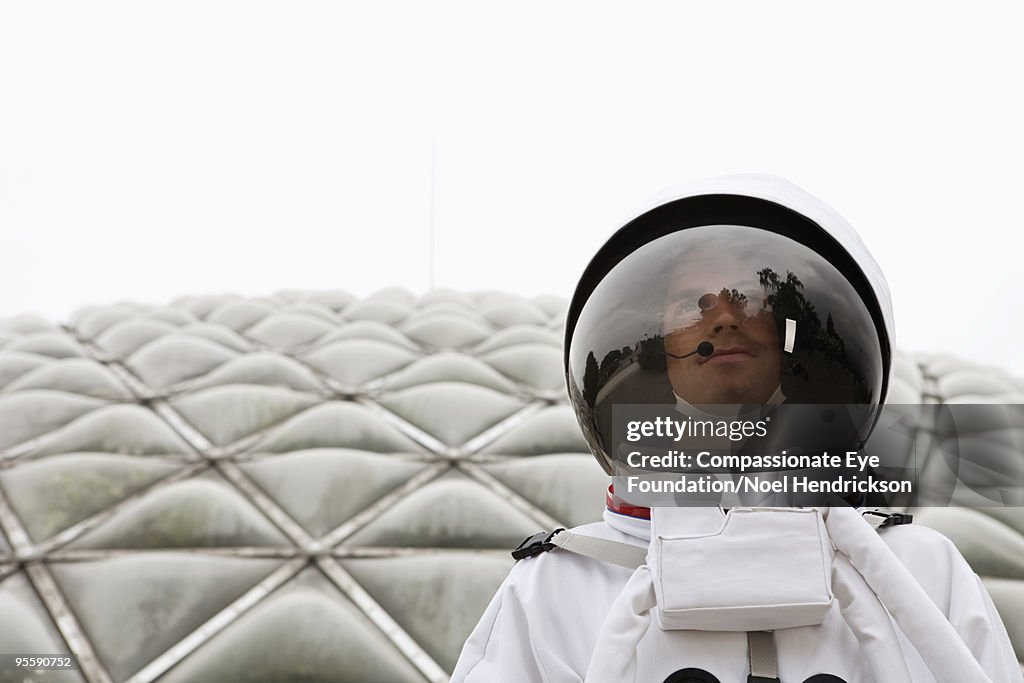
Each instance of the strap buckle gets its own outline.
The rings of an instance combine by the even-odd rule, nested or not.
[[[526,538],[511,552],[512,557],[517,561],[549,551],[556,546],[550,541],[555,535],[565,530],[564,528],[558,528],[551,532],[542,531]]]
[[[884,528],[894,526],[912,524],[914,516],[910,513],[894,512],[888,512],[880,510],[867,510],[861,514],[870,519],[866,520],[876,528]]]
[[[762,676],[757,676],[750,674],[747,679],[747,683],[781,683],[780,679],[776,677],[771,678]]]

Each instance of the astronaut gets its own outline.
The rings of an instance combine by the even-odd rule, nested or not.
[[[667,404],[680,416],[709,421],[766,415],[788,405],[844,406],[844,417],[827,436],[855,449],[865,445],[884,404],[891,364],[892,310],[887,284],[879,268],[851,227],[829,207],[786,181],[768,176],[734,176],[703,181],[668,193],[617,231],[588,264],[571,302],[566,324],[565,368],[570,399],[592,452],[616,484],[609,488],[603,521],[524,542],[517,562],[465,644],[451,680],[455,683],[778,683],[1023,683],[1024,679],[1003,624],[981,582],[949,540],[933,530],[903,523],[903,516],[861,515],[862,494],[800,504],[744,500],[654,501],[625,494],[620,486],[626,467],[614,406]]]

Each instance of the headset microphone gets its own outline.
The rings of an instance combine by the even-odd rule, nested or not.
[[[687,354],[681,355],[673,354],[665,351],[665,355],[678,359],[684,359],[696,354],[698,354],[702,357],[706,358],[711,356],[714,352],[714,347],[712,343],[707,341],[704,341],[699,344],[695,350]]]

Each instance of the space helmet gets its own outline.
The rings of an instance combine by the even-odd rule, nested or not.
[[[580,279],[567,314],[563,362],[569,396],[586,440],[606,473],[617,475],[624,448],[613,413],[617,406],[650,404],[673,405],[688,416],[738,415],[760,407],[760,416],[775,406],[809,406],[815,415],[835,415],[827,406],[844,406],[840,443],[824,445],[855,450],[867,441],[886,396],[891,360],[892,308],[888,287],[880,269],[850,225],[831,208],[786,180],[770,176],[746,175],[710,179],[667,192],[616,231],[591,260]]]

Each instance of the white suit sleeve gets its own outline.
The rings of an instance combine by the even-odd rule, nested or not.
[[[1010,683],[1022,683],[1024,679],[1010,639],[999,615],[988,593],[979,578],[968,568],[969,578],[965,577],[964,585],[959,590],[963,592],[960,610],[950,616],[951,622],[991,680]]]
[[[994,682],[1024,683],[1020,666],[1004,625],[985,587],[961,553],[947,537],[932,529],[915,524],[883,530],[880,536],[886,540],[945,615],[988,677]]]
[[[497,592],[464,647],[453,674],[452,683],[581,683],[591,659],[598,634],[611,606],[632,574],[628,569],[567,552],[550,552],[518,562]]]
[[[547,683],[547,678],[542,675],[531,646],[529,623],[510,576],[504,582],[488,606],[480,621],[466,641],[452,676],[451,683]]]
[[[451,683],[576,683],[583,680],[560,658],[559,649],[546,642],[545,632],[551,628],[549,615],[529,587],[537,581],[536,569],[551,559],[543,556],[518,563],[499,589],[465,644],[452,676]]]

